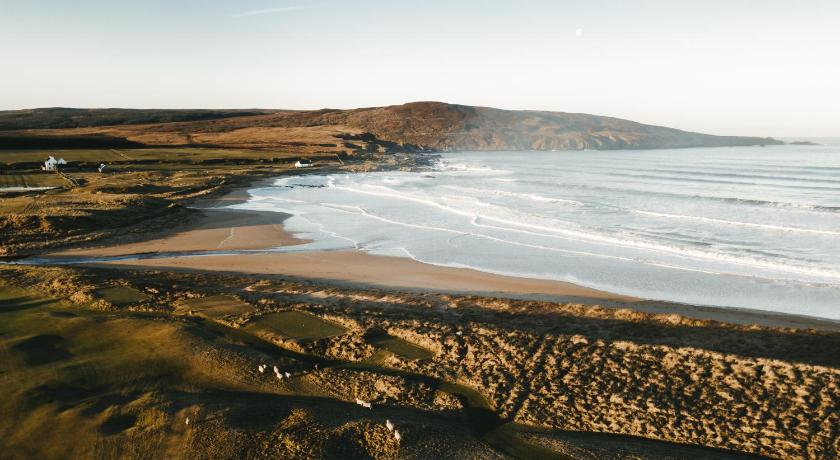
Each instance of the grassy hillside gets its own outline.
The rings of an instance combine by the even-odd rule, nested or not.
[[[418,102],[395,106],[346,110],[289,111],[257,114],[245,112],[203,113],[162,111],[159,115],[141,113],[151,121],[144,121],[140,115],[134,118],[124,117],[108,126],[100,119],[85,119],[86,125],[65,129],[41,129],[45,124],[19,122],[19,131],[7,131],[4,135],[31,139],[13,143],[18,148],[24,148],[26,142],[45,142],[44,138],[56,136],[79,139],[109,139],[146,145],[181,145],[247,148],[298,149],[303,146],[312,152],[319,149],[357,151],[372,143],[378,152],[395,152],[473,150],[545,150],[634,149],[700,147],[780,144],[784,142],[769,138],[707,135],[597,115],[538,111],[515,111],[433,102]],[[0,145],[12,145],[12,139],[6,138]],[[176,122],[176,115],[185,119]]]
[[[240,110],[196,110],[126,109],[116,108],[94,109],[62,108],[39,108],[26,110],[6,111],[0,111],[0,130],[41,129],[57,129],[135,124],[166,123],[184,121],[217,119],[244,116],[265,114],[273,111],[252,109]]]

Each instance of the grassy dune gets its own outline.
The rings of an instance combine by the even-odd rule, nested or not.
[[[642,459],[709,458],[732,459],[757,457],[731,452],[731,448],[772,456],[779,444],[788,458],[831,458],[832,425],[812,427],[809,419],[832,405],[837,358],[827,351],[838,334],[742,327],[640,314],[631,324],[598,307],[462,297],[385,293],[226,275],[137,272],[96,269],[0,267],[0,409],[0,432],[10,457],[67,458],[499,458],[638,458]],[[743,370],[760,364],[767,376],[752,381],[728,377],[708,380],[701,399],[691,397],[692,379],[682,380],[683,374],[719,373],[722,365]],[[701,443],[728,450],[686,445],[684,439],[703,434],[687,430],[701,415],[721,441],[709,436]],[[799,426],[813,431],[806,439],[778,424],[773,432],[765,422],[799,420]],[[773,392],[773,407],[747,397],[755,391]],[[731,425],[725,418],[741,409],[757,416]],[[387,419],[397,424],[404,439],[398,443],[384,426]],[[648,436],[631,436],[643,416],[657,416],[644,423]],[[626,372],[598,370],[620,361]],[[353,404],[358,399],[373,402],[373,410]],[[652,390],[662,384],[670,385],[670,394]],[[806,387],[812,392],[801,401],[796,399]],[[680,413],[670,413],[671,404],[681,406]],[[614,428],[600,427],[606,416]],[[372,300],[347,304],[345,298]],[[449,305],[449,312],[441,315],[440,304]]]

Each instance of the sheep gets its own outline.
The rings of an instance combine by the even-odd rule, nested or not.
[[[399,432],[400,431],[394,430],[394,437],[398,442],[401,441],[401,436]]]
[[[394,430],[394,426],[392,422],[390,420],[386,420],[386,426],[389,431],[393,431]]]

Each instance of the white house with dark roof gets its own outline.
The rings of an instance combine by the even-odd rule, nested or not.
[[[62,165],[66,165],[68,163],[62,158],[57,159],[50,155],[42,167],[42,170],[49,171],[55,171],[59,169],[58,167]]]

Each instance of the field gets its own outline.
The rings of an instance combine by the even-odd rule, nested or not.
[[[203,316],[213,319],[218,319],[232,315],[242,315],[254,311],[254,307],[232,296],[221,295],[192,299],[183,300],[177,311],[181,312],[190,312],[191,314]]]
[[[133,288],[121,286],[111,287],[101,288],[94,291],[97,296],[105,300],[116,307],[125,307],[136,304],[148,299],[148,296],[141,292]]]
[[[384,349],[407,360],[416,360],[429,358],[434,355],[431,351],[411,343],[398,337],[384,334],[368,338],[369,342],[376,346]]]
[[[288,311],[261,316],[251,323],[248,327],[253,330],[259,330],[282,335],[289,338],[299,340],[310,340],[321,339],[345,333],[346,329],[338,325],[304,312],[294,311]]]
[[[45,161],[49,155],[58,158],[63,158],[69,162],[106,163],[116,161],[125,161],[126,159],[113,151],[108,149],[82,150],[0,150],[0,162],[9,165],[20,163],[39,163]]]
[[[20,163],[43,162],[50,156],[64,159],[69,162],[120,164],[126,165],[138,162],[153,161],[173,163],[191,163],[218,160],[230,161],[237,160],[257,161],[262,160],[269,161],[273,159],[290,160],[299,158],[300,154],[294,153],[281,149],[236,149],[171,147],[167,148],[118,149],[80,149],[58,150],[35,149],[31,150],[0,150],[0,162],[9,165]],[[334,157],[333,153],[328,155]]]
[[[5,187],[60,187],[68,184],[58,174],[44,172],[42,173],[18,174],[0,174],[0,188]]]

